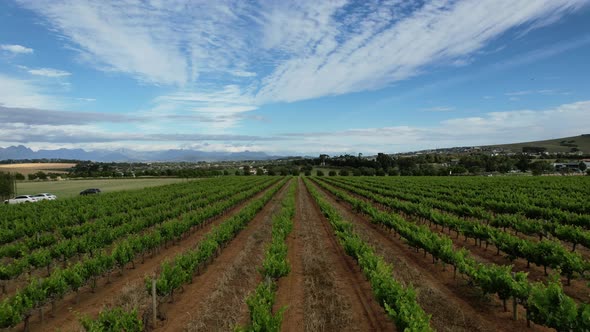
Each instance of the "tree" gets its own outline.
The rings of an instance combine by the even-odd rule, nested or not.
[[[244,166],[243,168],[243,172],[245,176],[249,176],[250,174],[250,166]]]
[[[38,179],[39,178],[41,180],[47,180],[47,174],[41,171],[40,171],[36,173]]]
[[[25,180],[26,179],[24,175],[20,173],[16,173],[15,175],[15,179],[21,181]]]
[[[338,173],[334,170],[330,170],[328,174],[330,176],[336,176],[337,174]]]
[[[552,172],[554,169],[552,165],[547,162],[543,161],[538,161],[530,164],[530,168],[532,172],[533,175],[537,176],[548,172]]]
[[[579,164],[579,168],[581,171],[585,171],[587,168],[587,164],[586,166],[585,162],[581,161]]]
[[[530,162],[529,158],[525,155],[520,155],[518,158],[518,160],[515,165],[521,172],[526,172],[530,167],[531,162]]]
[[[381,168],[386,169],[392,166],[393,166],[394,161],[389,155],[382,153],[378,153],[376,160],[377,162],[381,167]]]
[[[339,171],[339,175],[342,176],[349,176],[349,174],[348,170],[344,169],[342,169]]]
[[[399,175],[399,171],[398,169],[394,167],[391,167],[387,169],[387,174],[390,176],[397,176]]]
[[[15,193],[15,180],[14,176],[9,173],[6,173],[0,172],[0,197],[2,200],[7,199],[14,195]]]
[[[316,173],[317,176],[324,176],[324,172],[320,170],[317,170]]]

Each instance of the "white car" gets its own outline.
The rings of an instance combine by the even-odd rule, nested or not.
[[[19,195],[21,196],[16,196],[15,198],[7,200],[4,201],[5,204],[11,204],[28,203],[32,203],[37,202],[37,200],[34,196],[28,195]]]
[[[49,193],[40,193],[33,196],[37,201],[48,200],[53,200],[57,199],[57,196]]]

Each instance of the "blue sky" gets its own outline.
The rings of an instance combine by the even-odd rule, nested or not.
[[[441,147],[503,143],[571,136],[590,132],[590,0],[509,0],[275,1],[203,1],[9,0],[0,2],[0,146],[23,144],[35,149],[47,148],[124,149],[149,150],[179,148],[213,151],[262,151],[275,154],[361,153],[398,152]]]

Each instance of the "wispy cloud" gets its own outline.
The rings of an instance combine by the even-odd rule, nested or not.
[[[115,123],[141,122],[148,120],[140,117],[132,117],[127,115],[90,112],[60,111],[31,108],[13,107],[5,107],[0,105],[0,123],[15,123],[29,125],[78,125],[100,123],[108,122]]]
[[[433,112],[447,112],[452,111],[456,108],[452,107],[446,106],[434,106],[436,107],[423,108],[422,111]]]
[[[28,72],[32,75],[40,76],[49,77],[53,78],[70,76],[72,74],[69,72],[65,71],[56,69],[48,68],[38,68],[36,69],[28,69]]]
[[[13,107],[49,108],[60,108],[62,104],[59,99],[44,92],[43,89],[33,82],[0,74],[0,106]]]
[[[379,10],[371,8],[343,13],[340,9],[344,3],[338,2],[331,6],[322,6],[321,15],[316,14],[317,9],[303,8],[303,21],[316,28],[318,33],[306,34],[296,33],[304,23],[297,23],[293,28],[295,32],[286,31],[280,35],[286,39],[287,50],[293,52],[287,60],[279,64],[272,74],[264,78],[258,98],[265,101],[292,101],[380,88],[397,81],[417,75],[431,65],[461,60],[481,49],[489,42],[511,29],[528,24],[539,26],[546,20],[553,20],[588,3],[584,0],[576,1],[495,1],[468,1],[432,1],[419,5],[413,2],[394,2],[390,4],[378,3]],[[291,29],[289,24],[282,29]]]
[[[201,73],[212,71],[234,71],[239,74],[248,73],[241,59],[252,53],[246,50],[247,44],[243,37],[251,31],[242,27],[249,14],[239,15],[247,4],[224,2],[167,1],[89,1],[67,0],[19,0],[21,4],[33,10],[43,17],[49,25],[69,41],[74,49],[78,51],[82,59],[94,65],[99,69],[127,74],[147,83],[181,86],[194,80]]]
[[[530,95],[567,95],[571,94],[571,92],[558,89],[542,89],[538,90],[528,90],[514,91],[505,93],[506,96],[513,97],[517,97],[515,100],[518,100],[518,97],[523,96]]]
[[[548,24],[568,13],[588,4],[588,0],[461,0],[413,1],[375,0],[359,2],[340,0],[319,2],[310,0],[274,2],[270,1],[236,2],[227,1],[199,2],[186,0],[162,1],[17,0],[43,17],[47,23],[67,39],[83,58],[100,69],[127,74],[147,83],[179,86],[183,92],[194,83],[215,80],[218,88],[237,83],[241,91],[253,94],[258,105],[278,101],[294,101],[380,88],[419,74],[435,64],[467,65],[488,43],[511,29],[518,28],[525,31]]]
[[[21,45],[11,44],[1,44],[0,46],[0,50],[1,50],[12,53],[13,54],[31,54],[35,51],[31,48],[29,48]]]
[[[174,142],[176,147],[181,142],[189,142],[195,144],[195,142],[228,142],[225,144],[231,144],[231,142],[258,142],[279,141],[285,139],[280,137],[268,137],[245,135],[219,134],[177,133],[172,134],[164,133],[141,133],[119,132],[111,132],[103,130],[99,127],[91,125],[59,125],[8,123],[0,123],[0,129],[3,133],[0,142],[5,142],[9,144],[22,143],[32,143],[36,144],[41,143],[53,143],[68,144],[71,146],[83,147],[90,143],[107,143],[136,142],[140,145],[149,146],[164,142]]]
[[[149,113],[154,116],[159,117],[163,116],[170,119],[177,118],[182,118],[193,121],[197,125],[201,122],[206,123],[208,130],[215,130],[231,128],[240,120],[247,118],[243,116],[243,113],[257,109],[258,107],[255,103],[251,93],[244,92],[238,85],[228,85],[219,89],[211,88],[201,88],[199,92],[183,91],[157,97],[154,101],[155,106]]]

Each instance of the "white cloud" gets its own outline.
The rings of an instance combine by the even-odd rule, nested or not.
[[[69,72],[65,71],[56,69],[48,68],[38,68],[36,69],[29,69],[28,72],[33,75],[40,76],[49,77],[53,78],[70,76],[72,74]]]
[[[561,105],[551,109],[538,111],[534,110],[521,110],[489,113],[475,117],[448,119],[430,127],[404,126],[373,128],[363,128],[332,132],[300,133],[292,133],[283,135],[296,141],[293,145],[289,143],[289,150],[310,153],[330,152],[347,153],[361,152],[366,153],[389,152],[399,152],[435,148],[512,143],[571,136],[588,133],[590,126],[590,101],[582,101],[574,103]],[[267,151],[280,150],[281,146],[277,145]]]
[[[223,151],[234,152],[247,150],[264,152],[282,155],[288,154],[355,153],[373,154],[379,152],[399,152],[435,148],[510,143],[571,136],[587,133],[590,126],[590,100],[557,106],[544,110],[519,110],[499,112],[491,112],[480,116],[448,119],[431,126],[402,126],[359,128],[337,131],[315,132],[299,132],[257,136],[222,134],[208,134],[201,131],[186,131],[162,132],[162,128],[146,131],[111,132],[94,124],[71,125],[30,123],[0,123],[0,131],[4,134],[0,143],[8,144],[25,143],[32,146],[69,147],[89,148],[93,147],[114,148],[130,148],[145,150],[153,150],[159,147],[172,147],[197,148],[209,151]],[[150,119],[159,123],[161,119]]]
[[[21,45],[9,44],[2,44],[0,47],[1,50],[9,52],[15,54],[31,54],[35,51],[31,48],[29,48]]]
[[[0,106],[13,107],[48,108],[56,109],[62,106],[62,104],[58,99],[43,92],[42,89],[33,82],[15,78],[1,74],[0,75]]]
[[[258,107],[250,93],[244,92],[238,85],[227,85],[220,89],[210,88],[199,88],[199,92],[183,91],[157,97],[154,101],[155,106],[149,113],[157,117],[168,117],[168,119],[180,118],[191,119],[193,125],[204,127],[209,131],[215,131],[227,129],[233,127],[243,118],[240,114],[257,109]]]

